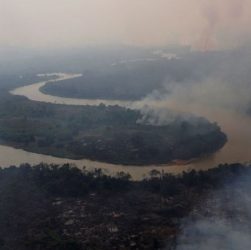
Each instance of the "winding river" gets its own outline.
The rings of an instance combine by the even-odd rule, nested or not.
[[[221,127],[228,137],[228,143],[218,152],[214,155],[197,160],[185,165],[172,165],[150,166],[126,166],[110,164],[87,160],[75,160],[59,158],[51,156],[27,152],[21,149],[17,149],[6,146],[0,146],[0,165],[4,167],[11,165],[18,165],[25,162],[32,164],[37,164],[41,162],[61,164],[62,163],[73,163],[80,168],[84,166],[88,169],[99,168],[104,169],[107,173],[112,174],[121,171],[129,172],[134,179],[140,179],[148,174],[150,170],[158,168],[158,170],[175,174],[192,169],[201,170],[205,170],[216,166],[222,163],[229,163],[240,162],[245,163],[251,161],[251,119],[244,115],[218,107],[210,107],[207,105],[198,105],[195,103],[184,103],[180,100],[169,100],[154,102],[149,104],[167,107],[178,111],[189,112],[205,117],[211,121],[216,121]],[[36,83],[15,89],[10,92],[10,94],[24,96],[31,100],[36,101],[58,104],[73,105],[98,105],[101,103],[108,105],[119,105],[125,107],[138,108],[144,105],[144,101],[131,102],[112,100],[102,100],[80,99],[58,97],[44,94],[39,89],[48,82],[59,81],[70,79],[82,76],[81,74],[74,74],[57,73],[53,74],[41,75],[41,77],[51,75],[56,77],[56,79]]]

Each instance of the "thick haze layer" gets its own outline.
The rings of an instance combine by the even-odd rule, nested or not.
[[[117,43],[135,45],[164,45],[176,43],[190,45],[203,50],[238,46],[248,42],[251,34],[250,26],[251,22],[251,1],[247,0],[169,0],[78,0],[71,1],[66,0],[0,0],[0,46],[52,47],[79,47],[94,44],[113,44]]]

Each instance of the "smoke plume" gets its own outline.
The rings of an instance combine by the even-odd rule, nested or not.
[[[245,44],[250,39],[249,35],[250,35],[247,24],[250,20],[248,17],[247,9],[251,6],[246,0],[226,0],[221,1],[213,0],[211,1],[203,1],[202,6],[202,14],[205,20],[204,25],[198,43],[198,48],[204,51],[217,49],[220,47],[224,47],[223,43],[227,44],[231,44],[234,46],[239,46],[243,43]]]
[[[251,225],[250,221],[251,217],[251,192],[250,175],[239,177],[235,183],[228,183],[225,187],[210,195],[205,202],[205,201],[191,213],[190,217],[184,220],[182,227],[182,233],[178,238],[176,250],[210,250],[214,249],[221,250],[246,250],[251,248],[251,240],[250,236],[251,232]]]

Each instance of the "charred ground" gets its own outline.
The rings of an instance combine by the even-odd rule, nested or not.
[[[1,249],[33,250],[42,249],[87,249],[91,250],[98,249],[176,249],[176,239],[181,231],[181,219],[187,216],[198,204],[202,204],[208,195],[243,176],[250,176],[251,168],[240,164],[224,165],[214,169],[203,172],[192,171],[178,176],[163,174],[155,170],[151,172],[148,178],[138,182],[130,181],[130,176],[125,173],[119,173],[114,177],[107,176],[98,169],[92,172],[82,171],[67,164],[63,166],[41,164],[33,167],[27,164],[17,167],[11,167],[0,170],[0,239]],[[244,187],[240,181],[238,187],[234,184],[233,189],[238,188],[244,192]],[[231,185],[228,185],[228,193],[231,194]]]

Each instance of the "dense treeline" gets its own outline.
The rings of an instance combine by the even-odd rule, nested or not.
[[[211,188],[218,188],[224,184],[233,182],[237,177],[249,175],[251,174],[251,166],[242,165],[238,163],[234,164],[224,164],[220,165],[216,168],[210,169],[206,171],[198,171],[192,170],[188,172],[184,172],[179,175],[164,173],[155,169],[149,172],[149,176],[141,181],[132,181],[130,174],[123,172],[119,172],[112,176],[106,174],[100,169],[95,169],[92,171],[87,171],[84,166],[82,170],[72,165],[68,164],[60,165],[52,164],[50,165],[42,163],[33,167],[29,164],[23,164],[18,167],[14,166],[7,168],[0,168],[0,181],[2,184],[4,180],[16,181],[26,185],[29,183],[43,191],[43,193],[53,197],[73,197],[84,196],[91,192],[120,192],[127,191],[128,189],[137,187],[159,193],[166,196],[171,196],[175,195],[179,192],[183,192],[187,188],[197,188],[200,190]]]
[[[108,58],[113,60],[108,61],[96,67],[83,66],[79,65],[78,72],[83,72],[83,77],[59,82],[49,83],[42,88],[42,92],[56,96],[80,98],[95,99],[138,100],[157,90],[158,92],[166,91],[166,87],[173,83],[187,85],[193,82],[199,82],[211,73],[219,70],[219,66],[226,56],[224,52],[210,52],[206,53],[176,50],[169,49],[164,49],[157,51],[150,50],[143,53],[135,53],[126,55],[121,50],[116,57],[109,56]],[[168,60],[168,55],[176,55],[178,56]],[[101,57],[98,62],[103,61],[105,57]],[[92,64],[98,58],[92,58]]]
[[[175,81],[175,78],[180,78],[184,73],[184,65],[176,60],[174,59],[170,61],[163,59],[159,60],[156,62],[142,59],[141,63],[134,62],[115,65],[110,67],[109,70],[101,71],[97,69],[94,71],[86,71],[83,73],[83,77],[62,81],[59,83],[55,82],[47,84],[41,88],[41,91],[45,93],[57,96],[68,97],[94,99],[128,100],[139,100],[156,89],[163,90],[163,82],[168,74],[169,79]],[[181,66],[179,69],[177,65]]]

